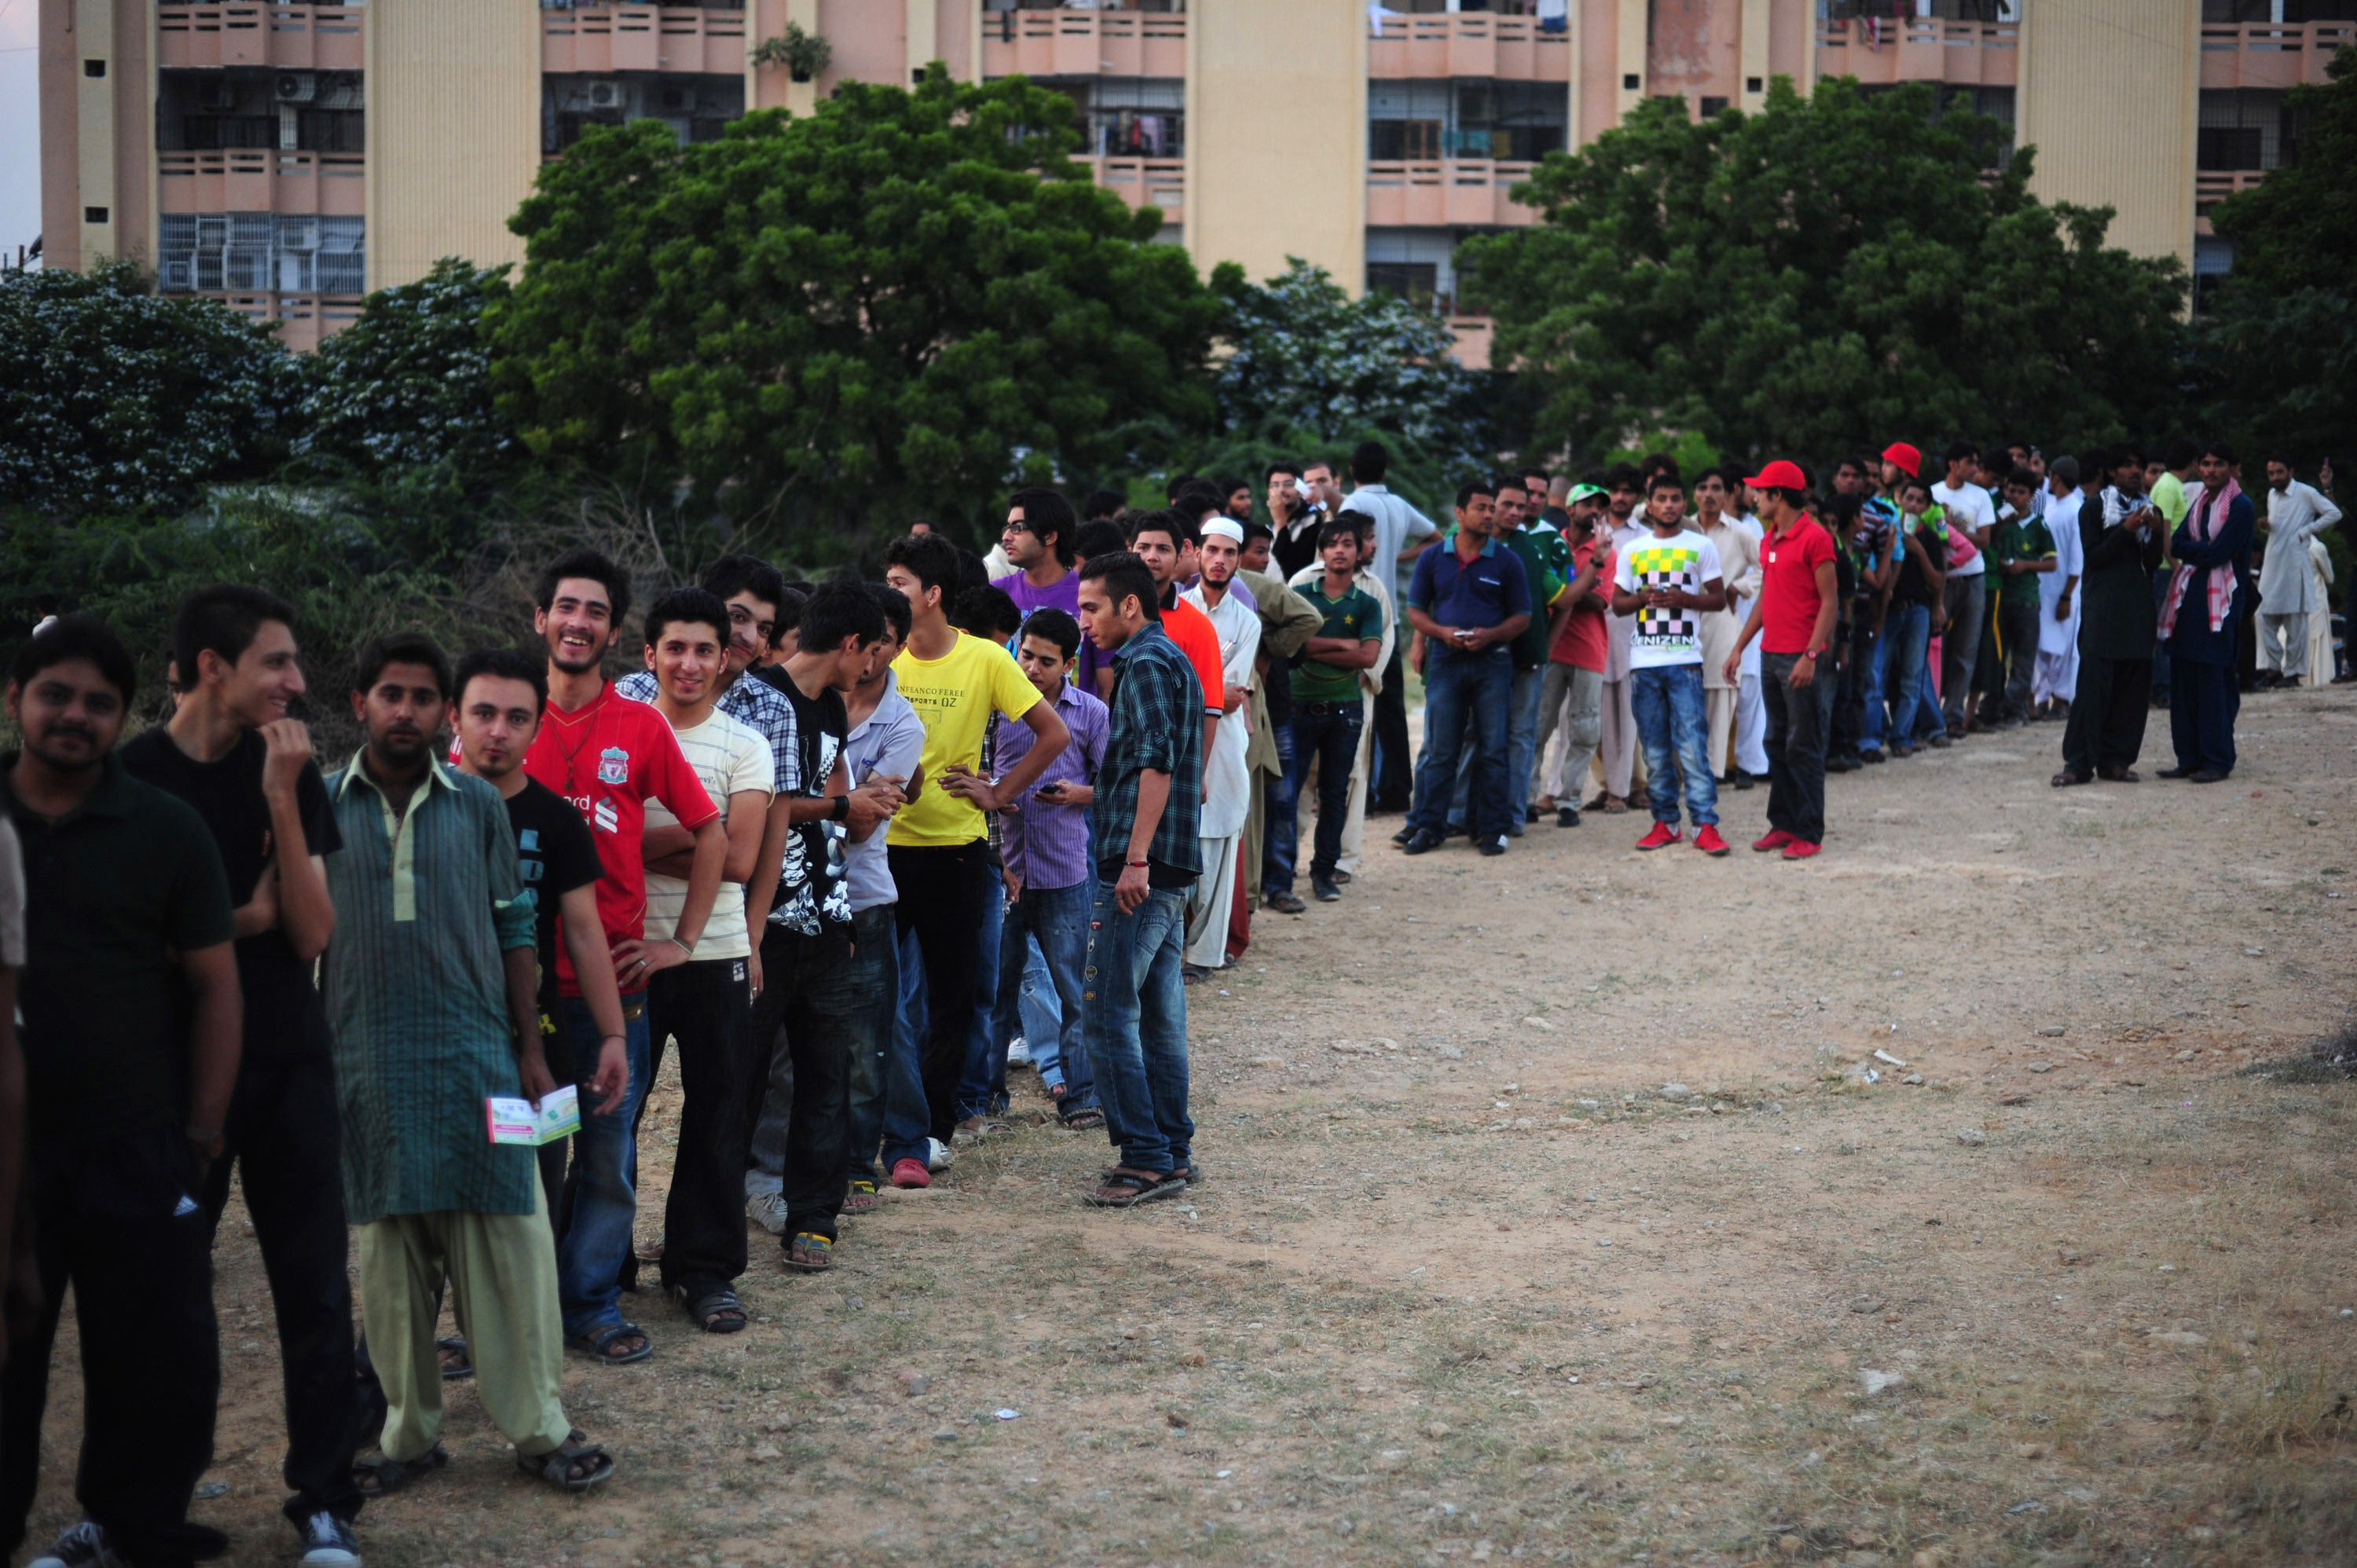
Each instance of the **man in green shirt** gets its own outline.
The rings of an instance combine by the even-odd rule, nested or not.
[[[442,1380],[435,1328],[446,1274],[468,1338],[482,1407],[517,1451],[519,1468],[567,1490],[582,1490],[611,1476],[612,1459],[570,1427],[559,1401],[563,1348],[555,1252],[532,1147],[490,1142],[488,1099],[540,1100],[555,1089],[543,1055],[538,1020],[535,919],[502,798],[490,783],[450,768],[435,755],[450,699],[450,666],[430,639],[403,633],[377,639],[358,659],[351,703],[368,736],[363,751],[327,782],[344,850],[328,866],[338,922],[322,963],[346,1135],[342,1144],[347,1208],[358,1230],[362,1322],[387,1405],[379,1461],[361,1465],[364,1492],[390,1492],[448,1463],[439,1442]]]
[[[1998,647],[2006,675],[1997,728],[2013,729],[2029,722],[2032,680],[2038,644],[2040,595],[2039,575],[2055,571],[2058,561],[2054,541],[2044,521],[2029,510],[2039,485],[2036,477],[2027,469],[2015,469],[2002,483],[2004,506],[1990,545],[1990,576],[1996,585]]]
[[[1291,891],[1297,858],[1297,811],[1300,790],[1313,761],[1319,765],[1319,814],[1311,871],[1314,894],[1319,901],[1335,902],[1341,897],[1336,875],[1365,712],[1359,674],[1375,667],[1383,644],[1384,612],[1381,600],[1355,582],[1361,561],[1361,537],[1354,519],[1338,516],[1320,526],[1318,540],[1322,573],[1317,580],[1293,588],[1321,618],[1320,630],[1308,639],[1290,673],[1292,742],[1281,783],[1274,792],[1265,896],[1273,907],[1298,906]]]

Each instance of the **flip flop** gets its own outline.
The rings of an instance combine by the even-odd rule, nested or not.
[[[1098,1189],[1083,1195],[1082,1202],[1095,1208],[1125,1208],[1175,1195],[1185,1190],[1188,1184],[1186,1178],[1176,1174],[1159,1174],[1114,1168],[1103,1174]]]
[[[623,1322],[602,1327],[586,1335],[567,1334],[565,1337],[567,1346],[603,1364],[618,1367],[644,1360],[653,1354],[652,1339],[636,1324]],[[621,1339],[633,1337],[640,1341],[636,1349],[617,1353],[609,1348]]]

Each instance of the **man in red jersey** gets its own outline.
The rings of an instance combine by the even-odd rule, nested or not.
[[[1761,685],[1767,717],[1766,747],[1770,760],[1769,832],[1751,846],[1761,853],[1781,850],[1787,860],[1804,860],[1817,854],[1824,836],[1825,756],[1836,682],[1818,666],[1828,655],[1838,609],[1835,546],[1830,535],[1803,511],[1808,480],[1797,464],[1779,459],[1745,482],[1758,496],[1758,516],[1769,531],[1759,547],[1763,582],[1725,668],[1732,682],[1743,648],[1756,636],[1762,637]]]
[[[584,1114],[566,1188],[566,1221],[558,1239],[560,1295],[567,1343],[610,1365],[640,1360],[651,1354],[651,1340],[619,1315],[619,1274],[631,1244],[635,1203],[634,1121],[651,1073],[645,992],[650,977],[687,961],[706,923],[720,886],[726,846],[721,817],[660,712],[613,692],[601,666],[629,608],[629,582],[619,568],[595,551],[577,550],[557,559],[540,576],[535,623],[548,651],[546,714],[524,762],[529,777],[567,799],[589,825],[601,862],[596,901],[622,1000],[630,1074],[621,1107],[604,1115],[584,1068],[595,1067],[602,1044],[567,953],[559,954],[557,1028],[568,1045]],[[645,930],[646,891],[642,848],[645,802],[658,800],[694,838],[687,892],[673,930]]]

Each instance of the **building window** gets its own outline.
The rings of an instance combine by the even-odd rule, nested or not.
[[[110,222],[110,208],[103,206],[85,206],[83,215],[84,221],[92,224],[104,224]]]
[[[1369,157],[1378,161],[1454,158],[1534,161],[1566,145],[1568,103],[1559,85],[1482,79],[1372,81],[1369,90]]]
[[[1185,151],[1185,89],[1181,79],[1103,77],[1051,84],[1075,102],[1074,124],[1082,134],[1082,154],[1103,156],[1183,157]]]
[[[171,70],[157,73],[156,145],[159,151],[271,150],[358,154],[366,151],[363,78],[361,72],[251,70]]]
[[[742,76],[667,75],[653,73],[619,73],[609,76],[558,75],[544,76],[543,140],[544,156],[560,153],[593,126],[621,124],[643,119],[661,119],[670,125],[681,145],[717,140],[727,124],[743,116],[746,89]]]
[[[2296,25],[2310,22],[2357,19],[2357,0],[2202,0],[2202,21],[2206,24],[2270,24]]]
[[[2248,172],[2276,168],[2297,160],[2298,125],[2284,111],[2284,92],[2273,90],[2203,90],[2200,95],[2196,167],[2209,172]]]
[[[1638,91],[1641,87],[1641,77],[1635,73],[1625,73],[1622,78],[1622,83],[1624,91]]]
[[[1371,261],[1367,265],[1366,285],[1369,292],[1392,294],[1427,309],[1434,305],[1437,289],[1437,264],[1433,263],[1379,263]]]
[[[1745,91],[1749,94],[1758,95],[1764,91],[1763,79],[1756,76],[1746,77]]]
[[[104,79],[107,74],[107,62],[102,59],[86,59],[82,63],[83,74],[86,79]]]
[[[194,214],[159,213],[157,270],[160,289],[167,293],[211,292],[317,294],[356,295],[365,291],[365,220],[358,216],[302,216],[259,213]]]
[[[1729,106],[1729,100],[1723,96],[1706,95],[1699,99],[1699,114],[1702,119],[1709,120],[1725,112]]]

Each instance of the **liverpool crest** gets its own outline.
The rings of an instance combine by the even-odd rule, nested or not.
[[[629,757],[627,750],[619,747],[609,747],[600,753],[597,776],[600,782],[612,786],[622,786],[628,782]]]

